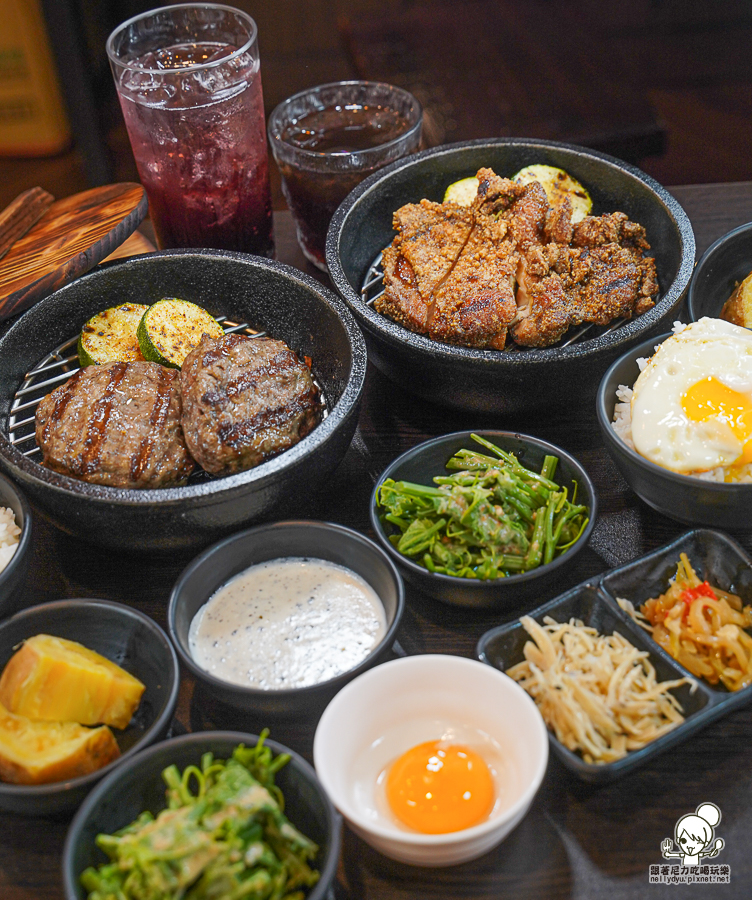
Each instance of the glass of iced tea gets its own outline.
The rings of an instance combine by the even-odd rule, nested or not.
[[[272,214],[264,115],[256,24],[241,10],[214,4],[184,4],[153,10],[124,22],[108,37],[107,50],[137,167],[148,197],[150,212],[160,248],[203,247],[242,251],[270,257],[273,253]]]
[[[325,247],[328,227],[335,210],[351,190],[368,175],[419,148],[423,110],[417,99],[407,91],[388,84],[364,81],[347,81],[323,85],[298,93],[276,107],[269,119],[268,131],[271,148],[282,178],[282,189],[295,221],[298,241],[306,257],[326,272]]]

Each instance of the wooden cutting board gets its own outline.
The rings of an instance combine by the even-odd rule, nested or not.
[[[145,217],[148,209],[146,194],[142,186],[134,183],[121,183],[92,189],[53,203],[39,221],[22,237],[17,240],[0,262],[0,320],[15,315],[92,268],[119,247],[135,230]]]

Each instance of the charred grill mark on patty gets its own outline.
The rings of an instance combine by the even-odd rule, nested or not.
[[[187,444],[193,456],[203,468],[215,475],[224,475],[250,468],[294,445],[319,422],[322,412],[322,402],[308,366],[283,342],[269,338],[255,338],[234,334],[214,339],[205,337],[197,349],[186,358],[181,375],[183,402],[182,424]]]
[[[130,473],[132,481],[137,481],[143,473],[151,457],[155,443],[156,434],[162,431],[166,422],[171,402],[172,386],[172,377],[164,367],[160,374],[153,405],[149,420],[149,428],[141,443],[137,452],[132,456],[130,466]]]
[[[298,432],[294,441],[291,434],[284,435],[278,430],[283,426],[295,421],[305,410],[305,404],[293,402],[288,405],[280,406],[273,409],[263,409],[250,418],[240,421],[220,425],[218,429],[218,436],[221,443],[225,446],[234,450],[241,450],[251,442],[259,440],[259,432],[273,430],[278,432],[282,442],[286,442],[285,448],[291,446],[302,436]],[[271,455],[275,455],[280,451],[277,445]]]
[[[67,406],[75,392],[76,386],[82,374],[82,370],[79,370],[71,379],[55,392],[57,395],[51,412],[44,423],[43,440],[49,440],[50,434],[52,427],[58,423],[63,416]]]
[[[284,373],[286,368],[298,361],[296,356],[290,350],[286,349],[266,363],[255,368],[249,368],[220,388],[207,392],[201,399],[203,403],[214,406],[229,400],[235,400],[248,391],[253,391],[259,388],[263,383]]]
[[[87,428],[83,451],[73,470],[79,476],[91,475],[99,469],[102,449],[108,425],[112,412],[114,393],[124,378],[127,367],[127,363],[115,363],[111,368],[108,382],[102,394],[95,403],[94,409]]]
[[[37,411],[36,438],[42,453],[42,464],[59,473],[102,485],[127,488],[149,488],[182,484],[195,466],[187,451],[180,426],[179,373],[153,362],[133,361],[90,366],[81,370],[63,385],[41,400]]]

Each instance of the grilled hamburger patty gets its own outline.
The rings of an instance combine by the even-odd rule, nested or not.
[[[156,488],[184,483],[195,465],[186,448],[180,424],[181,400],[179,372],[152,362],[135,361],[111,363],[82,369],[41,401],[36,414],[36,440],[43,453],[43,465],[56,471],[91,483],[128,488]]]
[[[181,374],[183,406],[182,423],[186,443],[192,455],[203,468],[214,475],[226,475],[249,469],[291,447],[308,434],[321,419],[322,405],[319,393],[308,368],[285,343],[269,338],[252,338],[237,333],[217,338],[203,337],[201,343],[184,361]]]

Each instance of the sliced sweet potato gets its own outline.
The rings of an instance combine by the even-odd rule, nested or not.
[[[0,704],[0,779],[6,782],[21,784],[41,784],[66,780],[84,775],[104,767],[120,755],[120,750],[110,729],[106,726],[91,729],[72,722],[49,722],[37,721],[11,713]]]
[[[10,712],[46,721],[75,722],[86,725],[105,724],[122,729],[126,727],[139,703],[145,687],[139,680],[106,658],[74,641],[43,634],[28,639],[9,661],[0,678],[0,701]]]
[[[752,328],[752,272],[736,288],[724,305],[720,317],[741,327]]]

